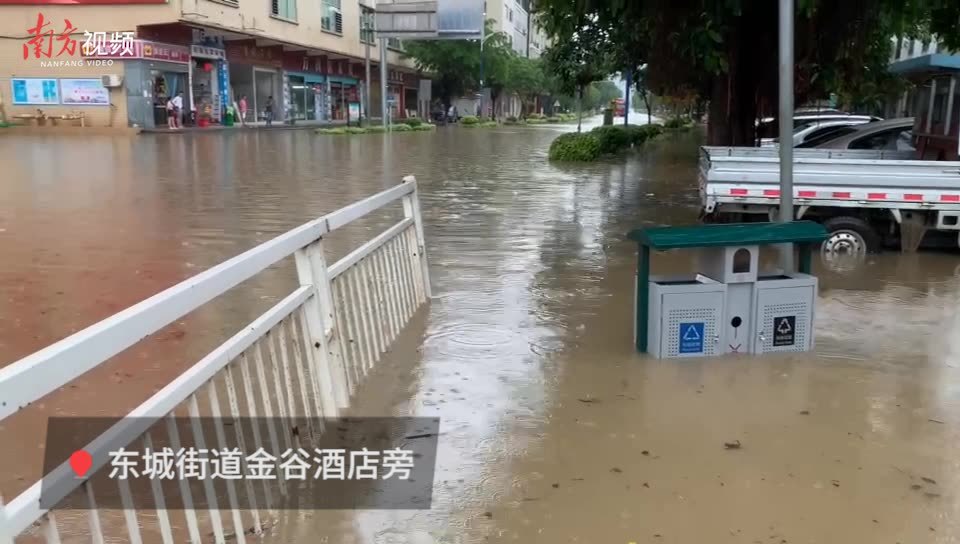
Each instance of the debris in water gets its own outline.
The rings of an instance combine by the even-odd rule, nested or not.
[[[583,478],[573,478],[570,480],[575,481],[582,481],[585,479]]]
[[[492,519],[493,517],[493,513],[489,511],[488,511],[484,513],[484,516],[488,518],[488,519]]]
[[[644,450],[640,453],[645,456],[649,456],[649,452],[648,450]]]
[[[646,488],[650,488],[650,485],[646,482],[645,482],[641,485]]]
[[[917,490],[922,489],[922,485],[918,484],[914,484],[910,486],[912,490]]]
[[[927,477],[921,477],[921,481],[922,480],[927,483],[931,484],[936,485],[937,483],[934,479]]]
[[[662,536],[661,534],[655,533],[653,536],[656,538],[661,538]]]
[[[932,492],[925,492],[924,495],[929,498],[936,498],[942,496],[938,493]]]
[[[873,519],[872,522],[875,523],[879,523],[877,519]]]
[[[601,400],[590,397],[583,397],[585,398],[580,398],[577,400],[583,403],[599,403],[600,401]]]
[[[808,410],[803,410],[798,413],[801,415],[809,415],[810,413],[810,411]]]
[[[728,450],[739,449],[741,449],[741,442],[738,440],[736,440],[732,442],[725,442],[724,444],[724,448]]]
[[[612,472],[617,473],[621,473],[623,472],[620,468],[616,467],[614,467],[609,470]]]
[[[418,434],[405,436],[404,438],[409,440],[416,439],[425,438],[429,438],[434,436],[433,433],[427,433],[423,434]]]
[[[946,422],[936,419],[931,418],[927,421],[939,424],[943,424]]]
[[[559,483],[553,483],[552,486],[554,488],[559,488]]]
[[[835,487],[840,487],[840,484],[839,480],[831,480],[831,484]]]

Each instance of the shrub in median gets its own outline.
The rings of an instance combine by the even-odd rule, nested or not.
[[[630,133],[626,127],[622,126],[609,125],[594,128],[591,133],[595,135],[599,141],[602,153],[616,153],[630,146],[632,142]]]
[[[408,118],[404,120],[403,119],[403,123],[413,128],[415,128],[423,124],[422,120],[418,118]]]
[[[427,123],[423,123],[412,127],[414,131],[430,131],[434,129],[435,129],[435,125]]]
[[[480,119],[475,116],[465,116],[460,119],[461,124],[466,126],[469,125],[475,125],[480,123]]]
[[[366,127],[367,132],[370,133],[382,133],[386,132],[386,128],[381,125],[374,125]]]
[[[344,127],[337,127],[335,128],[321,128],[316,130],[316,133],[320,134],[333,135],[342,135],[348,133]]]
[[[652,124],[650,125],[629,125],[626,129],[632,145],[638,146],[646,141],[660,135],[663,131],[662,125]]]
[[[675,117],[670,119],[664,124],[664,128],[669,129],[680,129],[688,127],[688,122],[680,117]]]
[[[543,124],[547,123],[547,122],[546,118],[542,117],[529,117],[526,121],[527,124]]]
[[[398,124],[390,126],[390,132],[406,132],[413,131],[412,127],[406,124]]]
[[[554,124],[559,123],[562,121],[561,117],[557,116],[553,116],[555,117],[550,117],[546,118],[546,122],[549,123]]]
[[[367,128],[357,127],[346,127],[345,132],[349,134],[364,134],[368,133],[368,129]]]
[[[550,160],[565,161],[592,161],[597,159],[602,154],[600,142],[596,135],[592,133],[568,133],[557,137],[551,144],[548,155]]]

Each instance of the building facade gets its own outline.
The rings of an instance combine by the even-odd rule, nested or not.
[[[360,115],[364,93],[365,53],[368,41],[371,60],[370,116],[380,117],[379,44],[361,24],[364,19],[372,20],[370,8],[357,0],[74,0],[69,4],[18,4],[29,0],[0,0],[0,97],[8,118],[38,112],[53,116],[84,112],[86,125],[149,128],[166,125],[166,101],[182,92],[187,121],[207,125],[225,122],[227,107],[246,97],[248,123],[279,122],[322,122],[356,120]],[[410,61],[403,60],[396,41],[388,51],[388,90],[393,117],[415,116],[418,76]]]
[[[536,22],[536,18],[532,12],[531,0],[487,0],[485,4],[486,8],[485,18],[493,21],[493,31],[505,34],[514,52],[523,57],[532,58],[539,58],[545,49],[547,40],[545,34]],[[501,97],[497,116],[519,116],[522,111],[522,102],[518,96]]]

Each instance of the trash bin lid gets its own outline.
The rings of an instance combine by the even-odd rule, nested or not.
[[[744,245],[757,245],[787,243],[820,243],[828,236],[825,228],[820,224],[810,221],[795,221],[788,223],[751,223],[696,225],[669,227],[657,227],[634,229],[627,234],[629,239],[656,250],[708,247],[718,247]]]

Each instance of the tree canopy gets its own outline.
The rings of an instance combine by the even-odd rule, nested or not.
[[[541,0],[537,3],[538,19],[559,49],[584,48],[584,53],[565,52],[564,58],[603,58],[608,72],[645,67],[645,87],[657,95],[682,95],[693,93],[710,100],[710,143],[732,145],[752,143],[757,115],[774,113],[777,101],[778,3],[773,0],[693,0],[682,2],[667,0]],[[918,37],[935,33],[946,47],[960,48],[960,34],[955,26],[960,17],[960,2],[953,0],[798,0],[795,21],[795,96],[798,103],[834,92],[854,101],[866,97],[874,99],[890,86],[888,68],[893,36]]]

